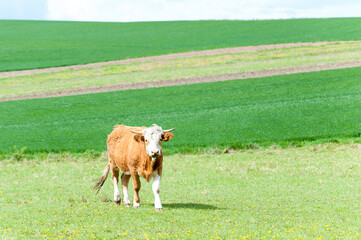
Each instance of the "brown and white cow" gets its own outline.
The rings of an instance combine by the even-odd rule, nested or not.
[[[114,186],[114,201],[116,205],[120,205],[121,199],[118,186],[119,178],[119,170],[122,171],[121,177],[123,192],[123,203],[127,206],[131,205],[128,194],[128,185],[130,177],[132,177],[134,192],[134,196],[133,207],[140,207],[139,191],[141,187],[140,176],[144,177],[148,183],[152,177],[153,179],[152,189],[155,196],[155,211],[162,210],[161,200],[159,196],[160,188],[160,182],[162,174],[163,153],[161,146],[162,141],[169,141],[173,136],[172,132],[175,128],[164,130],[159,126],[154,124],[150,127],[132,127],[121,125],[117,125],[108,137],[107,141],[108,153],[108,159],[109,161],[102,174],[93,188],[98,192],[103,185],[108,175],[111,170],[111,176]]]

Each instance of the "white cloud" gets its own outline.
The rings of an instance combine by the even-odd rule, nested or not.
[[[361,17],[361,2],[357,3],[353,2],[354,3],[347,3],[347,1],[342,4],[340,4],[321,6],[320,8],[314,9],[306,9],[303,11],[297,11],[293,14],[295,18],[299,18],[304,16],[309,18],[315,16],[323,18],[330,17]]]
[[[251,0],[156,0],[68,0],[46,0],[48,12],[46,18],[48,20],[100,21],[114,21],[118,22],[141,21],[187,20],[214,19],[269,19],[292,18],[308,18],[331,17],[361,17],[361,4],[353,0],[262,0],[255,1]],[[27,2],[35,0],[15,0]]]

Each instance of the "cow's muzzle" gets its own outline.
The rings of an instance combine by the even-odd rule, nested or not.
[[[154,158],[158,157],[160,155],[160,151],[151,151],[151,157]]]

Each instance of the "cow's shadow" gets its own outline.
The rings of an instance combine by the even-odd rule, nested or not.
[[[196,203],[162,203],[163,207],[166,208],[183,209],[199,209],[206,210],[206,209],[210,210],[221,209],[217,207],[212,205]]]

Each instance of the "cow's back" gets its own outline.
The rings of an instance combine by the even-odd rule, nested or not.
[[[139,144],[134,139],[134,134],[129,130],[140,131],[146,127],[133,127],[121,125],[116,125],[113,130],[109,135],[107,140],[108,156],[110,162],[118,167],[121,171],[129,171],[129,163],[134,155],[137,148],[139,148]]]

